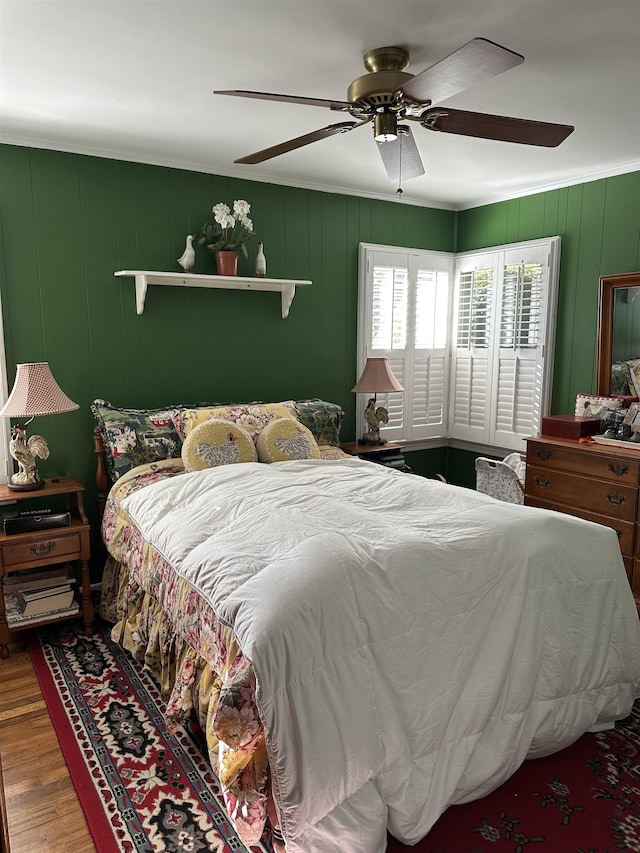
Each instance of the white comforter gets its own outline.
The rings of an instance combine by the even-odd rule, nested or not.
[[[526,757],[541,756],[566,747],[587,730],[606,726],[627,714],[640,691],[640,628],[614,531],[562,514],[498,502],[484,495],[355,460],[233,464],[158,482],[129,496],[122,505],[143,534],[211,604],[220,618],[232,627],[257,676],[259,709],[266,729],[274,791],[289,852],[304,853],[378,853],[386,848],[386,829],[406,844],[416,843],[449,805],[484,796],[508,778]]]

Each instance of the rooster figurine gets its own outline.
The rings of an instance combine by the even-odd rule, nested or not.
[[[45,483],[40,477],[34,458],[48,459],[49,449],[46,441],[42,436],[35,434],[26,439],[26,424],[17,424],[12,427],[9,449],[11,455],[18,463],[18,472],[12,475],[9,487],[18,490],[28,490],[40,488]]]
[[[365,411],[365,419],[370,429],[363,436],[362,442],[370,444],[381,444],[386,443],[384,439],[380,439],[379,424],[382,423],[387,424],[389,419],[387,409],[381,406],[376,407],[376,402],[375,398],[370,398]]]

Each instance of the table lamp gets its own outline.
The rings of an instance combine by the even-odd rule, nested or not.
[[[365,444],[382,444],[387,443],[385,439],[380,438],[380,423],[388,423],[388,410],[381,406],[376,408],[376,401],[377,393],[400,391],[405,390],[391,370],[387,357],[379,357],[375,358],[367,358],[364,369],[358,381],[351,391],[358,393],[364,392],[373,393],[373,397],[369,399],[365,412],[365,419],[369,429],[359,441]]]
[[[37,416],[43,416],[71,411],[80,408],[60,388],[51,373],[48,362],[18,364],[13,388],[5,404],[0,411],[0,417],[29,418],[26,422],[17,423],[11,428],[10,454],[18,463],[18,472],[13,474],[10,481],[7,485],[9,489],[20,491],[36,490],[45,484],[39,474],[35,461],[36,456],[45,460],[49,455],[49,448],[45,439],[39,435],[33,435],[26,439],[26,426]]]

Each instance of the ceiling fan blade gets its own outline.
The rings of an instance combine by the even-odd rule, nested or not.
[[[349,102],[284,95],[282,94],[258,92],[245,90],[217,90],[213,94],[224,95],[264,100],[268,100],[314,106],[326,107],[332,110],[341,111],[348,111],[352,106]]]
[[[475,38],[402,85],[401,91],[412,100],[422,103],[437,104],[454,95],[493,77],[523,62],[525,57],[484,38]]]
[[[442,132],[501,141],[548,147],[556,147],[573,132],[574,127],[570,126],[509,117],[442,108],[433,108],[423,115],[421,123],[426,128]]]
[[[394,141],[376,143],[388,176],[391,182],[400,184],[401,182],[424,174],[425,170],[413,136],[409,127],[400,124],[397,137]]]
[[[275,146],[265,149],[235,160],[234,163],[251,164],[256,164],[336,134],[345,132],[362,123],[350,122],[344,122],[331,125],[318,130],[290,140]]]

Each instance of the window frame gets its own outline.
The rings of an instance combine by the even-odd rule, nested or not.
[[[448,314],[444,376],[444,410],[442,428],[439,433],[416,438],[411,436],[411,430],[381,427],[381,436],[388,440],[402,441],[407,448],[418,450],[445,446],[497,455],[524,449],[524,435],[517,433],[511,435],[489,427],[480,437],[477,430],[466,431],[453,426],[453,397],[451,383],[454,367],[453,350],[458,307],[460,270],[469,268],[475,261],[491,261],[495,271],[494,291],[492,295],[491,322],[489,393],[487,403],[495,420],[497,416],[496,400],[500,354],[500,330],[494,334],[493,326],[500,324],[499,303],[503,296],[502,277],[505,265],[500,266],[500,259],[537,257],[543,266],[541,287],[544,303],[538,316],[540,323],[540,351],[532,361],[540,389],[539,398],[532,397],[532,406],[536,411],[539,428],[543,416],[550,410],[555,342],[555,327],[561,238],[556,236],[456,253],[452,253],[361,243],[359,249],[359,273],[357,351],[357,377],[361,374],[367,356],[390,355],[383,351],[371,351],[370,343],[372,274],[371,265],[376,255],[387,254],[398,259],[414,257],[421,268],[429,268],[429,263],[449,263]],[[365,431],[364,414],[364,401],[358,397],[356,413],[356,428],[358,437]],[[392,395],[378,395],[378,402],[384,406]]]

